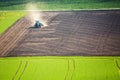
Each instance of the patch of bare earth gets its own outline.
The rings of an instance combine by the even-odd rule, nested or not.
[[[0,52],[1,56],[26,56],[43,55],[48,56],[46,55],[55,56],[77,56],[83,55],[85,56],[100,55],[104,55],[104,56],[108,55],[110,56],[114,55],[115,56],[120,55],[120,11],[118,10],[114,10],[112,11],[78,11],[70,12],[72,11],[61,12],[55,11],[57,12],[42,12],[42,13],[46,14],[42,16],[42,19],[45,20],[48,25],[41,28],[30,28],[32,24],[30,23],[29,18],[26,17],[21,19],[17,22],[5,33],[0,37]]]

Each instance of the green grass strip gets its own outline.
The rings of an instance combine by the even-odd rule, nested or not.
[[[26,12],[15,12],[11,11],[13,12],[0,12],[0,34],[1,34],[7,30],[10,26],[20,18],[26,15]]]

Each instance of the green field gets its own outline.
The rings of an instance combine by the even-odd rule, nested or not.
[[[87,9],[119,9],[120,7],[120,0],[4,0],[6,1],[1,1],[0,4],[0,10],[26,10],[26,5],[30,3],[31,3],[35,4],[38,8],[38,10],[79,10],[84,9],[82,10]]]
[[[1,34],[5,31],[15,22],[20,18],[26,15],[26,12],[0,12],[0,34]]]
[[[8,57],[4,58],[0,58],[0,80],[120,80],[120,57]]]
[[[46,57],[40,56],[42,57],[8,57],[0,58],[0,80],[120,80],[120,57],[85,57],[81,56],[77,57],[54,57],[48,56],[50,57]],[[118,0],[31,0],[1,0],[0,3],[0,9],[1,11],[4,10],[26,10],[26,5],[29,3],[37,4],[36,5],[38,8],[38,10],[79,10],[84,9],[82,10],[91,9],[119,9],[120,7],[120,1]],[[27,14],[26,12],[13,12],[15,11],[9,12],[10,11],[7,12],[0,12],[0,35],[3,33],[13,24],[19,19]]]

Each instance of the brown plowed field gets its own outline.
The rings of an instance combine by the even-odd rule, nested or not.
[[[64,56],[62,55],[69,56],[79,56],[83,55],[88,56],[95,55],[104,55],[104,56],[108,55],[112,56],[113,55],[115,56],[120,55],[120,10],[113,10],[111,11],[75,11],[57,12],[59,11],[53,12],[39,12],[44,14],[42,17],[48,25],[43,27],[44,28],[30,28],[31,24],[32,25],[28,17],[27,16],[23,18],[18,21],[5,33],[0,37],[0,52],[1,56],[28,56],[39,55],[43,55],[47,56],[48,55],[53,56],[51,55],[58,56]]]

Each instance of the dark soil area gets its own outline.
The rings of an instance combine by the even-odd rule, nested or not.
[[[45,14],[41,17],[47,22],[48,25],[41,28],[30,28],[31,25],[28,17],[26,17],[17,22],[16,23],[16,24],[12,26],[18,26],[18,28],[12,30],[11,31],[12,27],[4,34],[0,37],[0,38],[3,42],[0,41],[0,52],[1,56],[38,56],[36,55],[45,56],[116,56],[120,55],[120,11],[118,10],[110,10],[108,11],[76,11],[72,12],[72,11],[61,12],[55,11],[57,12],[41,12]],[[9,38],[11,35],[11,41],[10,38]],[[13,32],[13,34],[10,33]],[[22,35],[21,36],[21,37],[18,36]],[[12,45],[9,44],[12,43]]]

